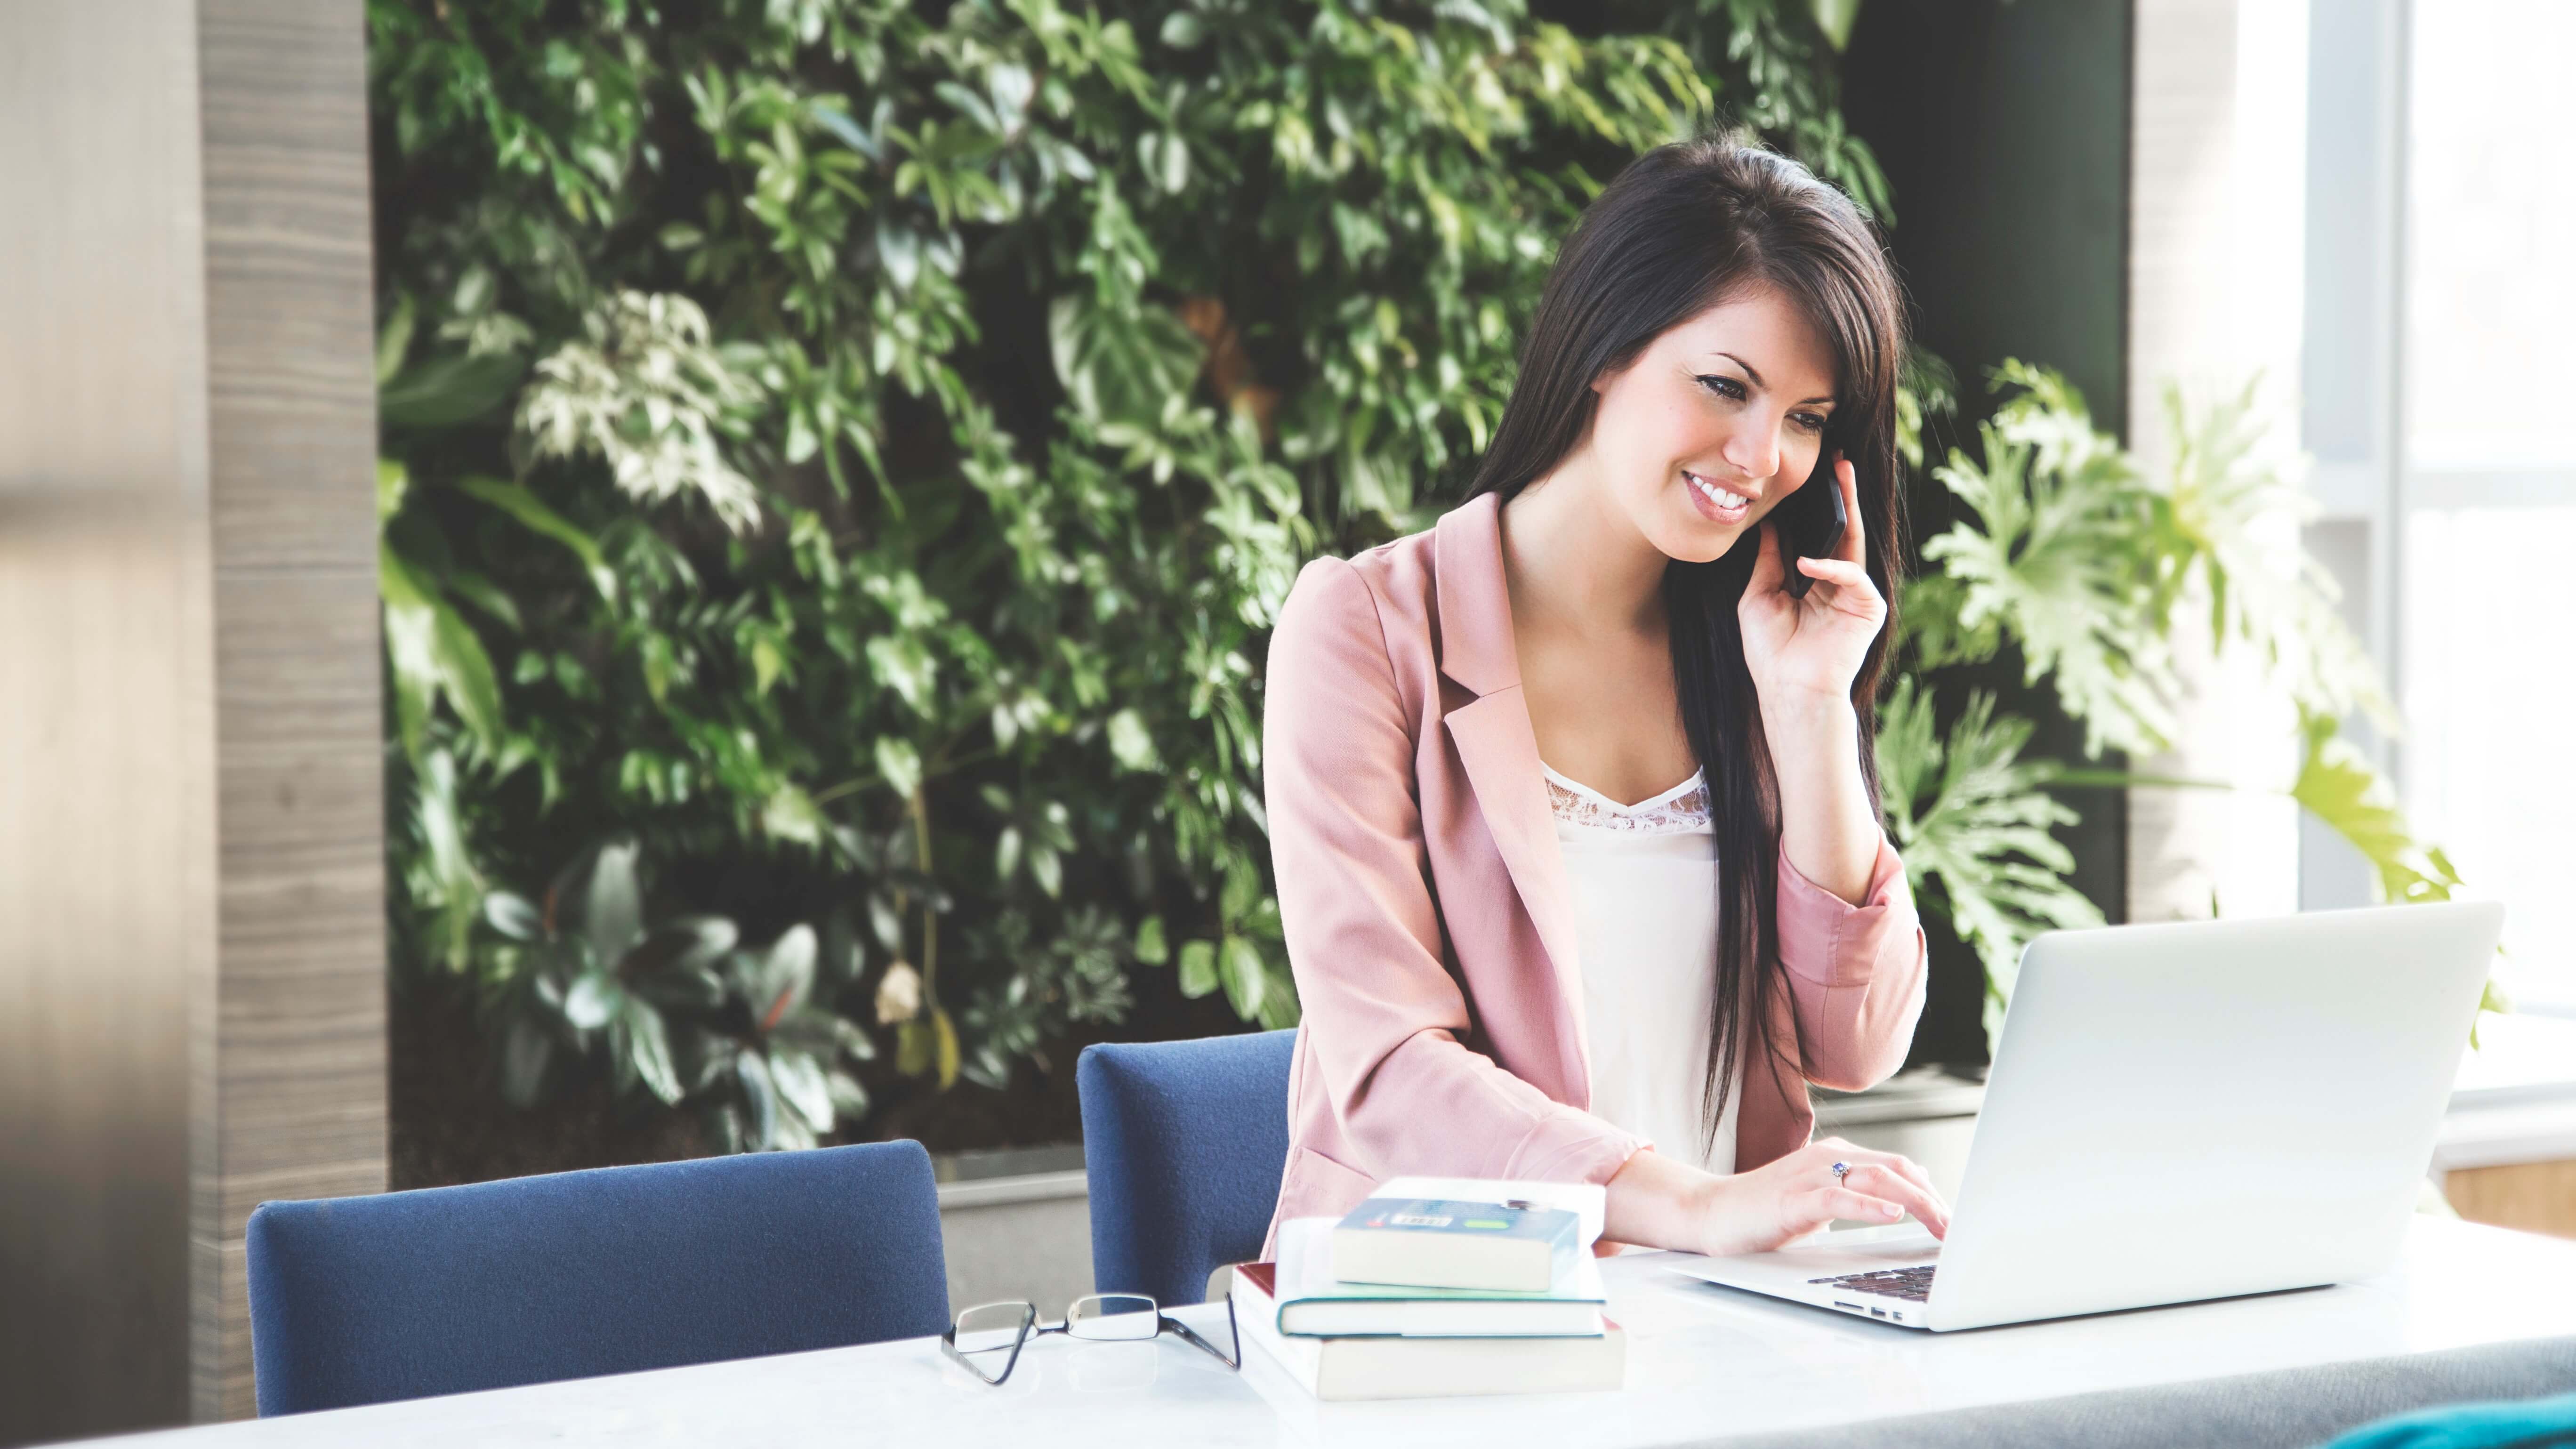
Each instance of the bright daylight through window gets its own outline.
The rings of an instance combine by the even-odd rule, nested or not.
[[[2576,8],[2557,0],[2452,0],[2415,8],[2410,48],[2402,362],[2406,520],[2399,602],[2401,704],[2408,732],[2397,758],[2407,811],[2419,831],[2449,850],[2473,892],[2507,902],[2505,982],[2528,1010],[2576,1014],[2576,840],[2576,773],[2564,767],[2567,723],[2576,713],[2576,618],[2568,610],[2564,561],[2576,548],[2576,352],[2576,285],[2566,240],[2576,233],[2576,170],[2565,141],[2576,129],[2576,93],[2565,82],[2566,57],[2576,53]]]

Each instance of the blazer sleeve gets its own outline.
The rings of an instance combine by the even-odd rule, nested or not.
[[[1314,1062],[1347,1145],[1367,1159],[1343,1165],[1377,1177],[1418,1174],[1604,1182],[1646,1142],[1599,1118],[1555,1100],[1460,1041],[1470,1030],[1469,1006],[1459,982],[1445,969],[1415,777],[1416,720],[1401,696],[1374,594],[1347,560],[1317,559],[1304,568],[1274,630],[1266,673],[1264,788],[1282,924]]]
[[[1860,1090],[1885,1079],[1904,1063],[1925,998],[1926,946],[1901,859],[1883,836],[1862,905],[1855,906],[1802,876],[1783,850],[1778,859],[1776,916],[1780,954],[1807,1049],[1806,1072],[1813,1083],[1837,1090]]]

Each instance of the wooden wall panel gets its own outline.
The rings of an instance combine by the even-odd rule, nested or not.
[[[363,14],[350,0],[203,0],[199,3],[220,837],[220,950],[213,1076],[195,1100],[213,1118],[213,1160],[200,1162],[194,1248],[200,1285],[192,1316],[195,1415],[201,1419],[243,1417],[254,1410],[240,1243],[249,1212],[262,1200],[382,1191],[385,1184],[383,872],[375,555],[373,333]]]

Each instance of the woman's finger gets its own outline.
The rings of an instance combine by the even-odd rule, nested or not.
[[[1862,1147],[1840,1138],[1819,1139],[1807,1150],[1827,1161],[1844,1161],[1854,1165],[1868,1164],[1887,1168],[1905,1175],[1928,1191],[1936,1192],[1927,1171],[1912,1159],[1900,1154]]]
[[[1892,1155],[1889,1159],[1876,1165],[1901,1175],[1914,1184],[1938,1205],[1945,1220],[1948,1212],[1948,1204],[1924,1168],[1913,1160],[1899,1155]]]
[[[1919,1183],[1892,1166],[1880,1163],[1866,1163],[1854,1167],[1843,1180],[1843,1190],[1857,1192],[1873,1200],[1898,1204],[1938,1237],[1946,1234],[1948,1215],[1946,1206],[1928,1184]]]
[[[1800,570],[1811,577],[1843,587],[1874,591],[1874,586],[1862,564],[1840,559],[1825,559],[1802,556],[1796,560]]]
[[[1780,589],[1784,573],[1776,527],[1766,519],[1756,527],[1758,534],[1756,559],[1745,589],[1747,598],[1764,598]]]
[[[1846,511],[1846,525],[1835,551],[1835,558],[1857,563],[1863,559],[1864,523],[1857,496],[1856,471],[1849,458],[1838,454],[1835,467],[1836,486],[1843,492]]]
[[[1806,1196],[1819,1221],[1840,1220],[1891,1223],[1901,1219],[1905,1210],[1899,1202],[1845,1187],[1818,1188]]]

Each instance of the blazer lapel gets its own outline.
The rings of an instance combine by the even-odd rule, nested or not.
[[[1569,1106],[1589,1107],[1589,1070],[1577,935],[1567,880],[1519,672],[1499,535],[1499,499],[1485,494],[1445,514],[1436,525],[1437,600],[1442,673],[1477,694],[1475,701],[1447,713],[1444,722],[1489,830],[1543,947],[1558,1010],[1554,1016]]]

